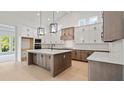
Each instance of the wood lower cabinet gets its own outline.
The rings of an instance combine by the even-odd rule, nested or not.
[[[91,55],[94,51],[88,50],[76,50],[72,51],[72,59],[75,60],[83,61],[87,62],[87,60],[88,62],[87,57]]]
[[[123,71],[123,66],[121,65],[109,63],[101,62],[89,61],[88,64],[88,80],[93,81],[121,81],[123,76],[123,74],[121,73],[123,73],[122,69]]]
[[[80,54],[82,62],[83,61],[87,61],[87,59],[89,51],[81,51]]]

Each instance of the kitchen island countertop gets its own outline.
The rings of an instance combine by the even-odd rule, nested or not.
[[[37,49],[33,50],[27,50],[27,52],[34,53],[49,54],[53,55],[62,53],[71,52],[71,50],[60,50],[52,49],[54,50],[50,49]]]

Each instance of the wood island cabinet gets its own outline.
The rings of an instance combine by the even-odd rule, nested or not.
[[[33,63],[47,69],[48,70],[50,70],[50,66],[51,56],[49,55],[37,54],[33,54]]]
[[[45,66],[48,71],[50,71],[50,65],[51,59],[51,55],[45,55],[45,58],[44,63],[46,63]],[[46,61],[45,62],[45,60],[46,60]]]
[[[59,50],[52,50],[46,49],[45,53],[43,52],[42,54],[42,50],[40,53],[38,50],[28,50],[32,52],[28,52],[28,65],[33,64],[34,64],[43,68],[49,71],[53,77],[60,73],[71,66],[71,51],[69,50],[61,50],[59,53]],[[55,54],[52,53],[56,52],[55,53]],[[43,50],[44,52],[44,49]]]
[[[63,54],[59,54],[55,55],[54,60],[55,61],[54,64],[54,72],[55,70],[54,74],[57,74],[61,72],[71,66],[71,53],[65,53]]]

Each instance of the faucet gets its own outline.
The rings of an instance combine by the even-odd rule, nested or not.
[[[55,45],[56,44],[51,44],[51,48],[49,49],[53,50],[53,48]]]

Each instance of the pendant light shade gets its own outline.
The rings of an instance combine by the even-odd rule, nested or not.
[[[38,37],[44,35],[45,35],[45,28],[41,27],[42,23],[42,15],[40,10],[40,12],[39,21],[40,25],[37,29],[37,33]]]
[[[46,35],[45,34],[45,28],[39,27],[38,26],[37,31],[38,36]]]
[[[54,12],[53,10],[53,23],[50,24],[50,33],[56,33],[58,29],[58,24],[54,22],[55,20]]]

